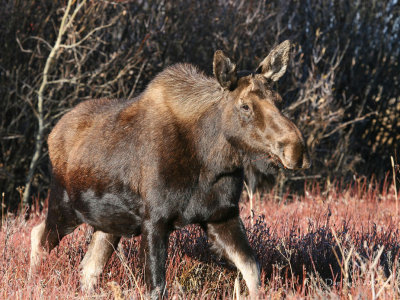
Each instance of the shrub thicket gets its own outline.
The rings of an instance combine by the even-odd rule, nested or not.
[[[231,55],[242,69],[254,69],[273,46],[287,38],[293,41],[293,58],[287,74],[277,86],[285,100],[286,113],[294,119],[306,136],[314,164],[308,175],[317,175],[322,177],[351,176],[355,173],[381,175],[390,168],[390,156],[396,153],[396,142],[399,138],[400,86],[399,82],[400,70],[400,8],[396,0],[336,1],[319,0],[305,1],[292,0],[278,1],[201,1],[179,0],[175,1],[122,1],[118,2],[90,1],[79,13],[65,36],[63,44],[75,44],[94,29],[104,26],[75,47],[61,49],[55,58],[55,67],[48,73],[52,82],[45,90],[44,115],[47,135],[61,115],[79,102],[90,98],[105,97],[132,97],[144,89],[147,83],[164,67],[177,62],[189,62],[197,65],[211,75],[212,53],[217,49],[222,49]],[[0,16],[0,141],[0,191],[5,192],[5,198],[11,208],[18,200],[16,187],[24,185],[35,143],[36,122],[35,111],[37,98],[36,94],[42,78],[44,65],[56,37],[64,11],[65,1],[15,1],[3,1]],[[49,182],[49,162],[44,149],[33,182],[33,194],[38,195],[47,190]]]

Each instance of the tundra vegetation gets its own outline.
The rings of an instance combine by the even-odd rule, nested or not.
[[[363,179],[347,183],[333,182],[329,185],[308,184],[304,196],[294,196],[289,202],[287,195],[277,199],[274,192],[266,193],[254,207],[255,217],[252,223],[249,201],[245,194],[240,205],[241,217],[244,221],[248,238],[261,266],[261,278],[260,299],[271,298],[275,299],[304,297],[317,298],[331,298],[394,299],[400,295],[399,285],[400,281],[399,254],[400,246],[399,219],[393,214],[396,210],[395,195],[391,182],[385,181],[381,186]],[[57,248],[50,254],[34,276],[28,280],[30,240],[31,229],[45,218],[37,198],[28,220],[23,214],[11,215],[4,219],[0,235],[1,254],[0,263],[0,298],[5,299],[66,299],[85,298],[86,293],[81,291],[79,266],[86,252],[94,230],[85,225],[79,227],[71,234],[65,237]],[[236,269],[229,266],[226,261],[220,260],[209,249],[207,238],[199,226],[189,226],[173,233],[169,241],[166,278],[169,296],[181,299],[236,299],[238,294],[247,295],[247,287]],[[147,299],[138,249],[142,238],[123,238],[106,266],[92,295],[94,298],[135,299]]]

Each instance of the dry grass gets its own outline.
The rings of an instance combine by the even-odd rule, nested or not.
[[[316,184],[310,184],[306,189],[305,195],[276,198],[273,192],[263,195],[261,201],[254,203],[255,217],[253,224],[250,220],[249,202],[245,194],[241,204],[241,213],[246,225],[250,241],[257,254],[262,270],[262,284],[260,298],[350,298],[400,298],[399,256],[400,244],[399,219],[395,214],[395,193],[393,187],[386,183],[379,186],[364,180],[357,180],[346,186],[336,183],[321,188]],[[41,266],[39,273],[29,280],[28,273],[31,229],[45,217],[42,213],[32,213],[27,221],[21,216],[8,216],[0,231],[0,299],[71,299],[80,298],[140,299],[146,297],[138,254],[140,239],[124,239],[108,264],[94,293],[89,296],[80,292],[78,266],[86,251],[91,237],[91,227],[81,226],[72,234],[66,237]],[[189,226],[171,235],[169,257],[167,264],[167,281],[169,289],[169,296],[175,299],[199,299],[234,298],[235,292],[234,287],[238,272],[224,262],[216,259],[209,251],[206,237],[198,226]],[[247,294],[244,283],[240,280],[241,294]]]

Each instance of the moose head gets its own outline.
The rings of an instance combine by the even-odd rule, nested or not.
[[[273,49],[267,57],[263,60],[255,71],[237,71],[236,66],[221,50],[216,51],[214,55],[213,67],[214,75],[221,86],[225,91],[225,101],[223,101],[223,112],[222,121],[224,133],[228,141],[250,155],[250,159],[257,161],[256,166],[260,169],[267,168],[271,161],[276,165],[292,170],[299,169],[305,169],[311,166],[307,148],[302,134],[294,123],[281,113],[279,107],[283,99],[273,88],[273,83],[279,80],[284,75],[289,61],[290,47],[290,41],[285,41]],[[267,165],[261,162],[268,162]]]

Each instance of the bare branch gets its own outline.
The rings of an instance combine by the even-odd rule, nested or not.
[[[92,30],[83,38],[76,43],[69,45],[61,44],[60,47],[62,47],[66,49],[74,48],[80,45],[81,44],[96,32],[105,28],[106,28],[110,27],[114,25],[117,18],[114,18],[112,22],[109,24],[98,27]]]
[[[129,94],[128,98],[131,98],[133,95],[135,91],[140,78],[143,70],[146,65],[148,60],[146,59],[145,59],[142,64],[139,71],[138,76],[137,74],[136,79],[133,87],[130,93]]]
[[[33,37],[28,37],[28,39],[34,39],[39,41],[43,43],[44,43],[51,51],[52,47],[47,41],[40,37],[36,36],[31,36]]]
[[[322,138],[325,138],[330,136],[336,132],[348,126],[357,122],[359,122],[371,116],[371,115],[375,115],[378,113],[374,111],[375,112],[371,112],[361,117],[356,118],[341,124],[342,125],[337,126],[335,129],[324,135],[323,136]]]
[[[26,182],[22,200],[25,205],[28,204],[31,186],[32,179],[36,169],[37,164],[39,160],[42,149],[44,132],[45,124],[44,126],[43,108],[44,96],[43,98],[44,91],[48,83],[48,75],[51,68],[54,62],[54,58],[59,50],[60,48],[61,40],[66,30],[72,22],[76,14],[86,1],[87,0],[82,1],[82,3],[75,8],[75,10],[68,23],[65,25],[73,0],[69,0],[60,27],[56,42],[49,55],[46,62],[43,72],[43,78],[38,93],[37,113],[38,129],[35,140],[35,151],[32,157]]]
[[[18,37],[16,37],[16,40],[22,52],[27,53],[31,53],[34,51],[30,50],[24,49]]]

